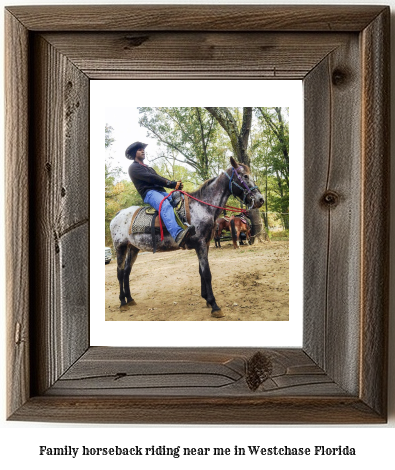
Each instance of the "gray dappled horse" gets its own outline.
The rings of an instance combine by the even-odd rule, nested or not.
[[[190,194],[196,199],[220,208],[213,207],[189,198],[189,205],[191,224],[195,226],[196,233],[187,240],[185,249],[195,249],[199,262],[199,272],[201,279],[201,296],[206,300],[207,306],[211,308],[212,316],[219,318],[224,316],[220,308],[216,303],[212,288],[211,275],[208,259],[208,250],[216,220],[231,194],[244,202],[250,209],[261,207],[265,200],[252,180],[248,166],[238,163],[231,157],[230,161],[232,166],[218,176],[207,181],[196,191]],[[153,251],[152,234],[138,233],[128,234],[133,215],[139,207],[133,206],[119,212],[110,223],[111,234],[117,257],[117,273],[120,289],[119,298],[122,306],[135,304],[130,292],[129,279],[132,267],[140,250],[145,251]],[[157,240],[156,247],[157,252],[170,251],[180,249],[171,236],[167,233],[162,240]]]

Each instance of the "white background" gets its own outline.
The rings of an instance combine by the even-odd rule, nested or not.
[[[83,469],[92,464],[99,469],[114,465],[118,468],[145,468],[156,464],[163,468],[182,468],[199,469],[203,466],[224,465],[228,468],[237,468],[245,465],[263,468],[269,465],[279,468],[313,469],[352,468],[359,465],[386,468],[394,468],[393,444],[395,440],[394,379],[394,288],[391,294],[390,343],[390,417],[388,425],[376,426],[173,426],[127,426],[79,425],[53,425],[42,423],[14,423],[5,421],[4,371],[5,367],[4,324],[4,295],[0,295],[2,317],[0,326],[2,340],[0,370],[1,380],[0,443],[0,463],[3,468],[29,468],[52,469],[55,465],[59,469]],[[269,447],[275,446],[311,447],[322,445],[329,447],[341,445],[356,447],[357,457],[192,457],[176,459],[169,457],[136,458],[128,457],[97,458],[91,457],[40,457],[37,452],[40,445],[59,447],[67,445],[78,447],[132,446],[137,445],[144,447],[165,445],[169,447],[179,445],[187,447],[225,447],[257,445]],[[0,259],[2,264],[0,273],[1,289],[4,294],[4,261],[6,254],[4,250],[4,212],[2,212]],[[379,1],[361,2],[324,2],[301,0],[302,4],[328,3],[333,4],[388,4],[395,10],[395,0],[384,2]],[[35,4],[58,4],[62,3],[87,4],[111,3],[98,0],[81,2],[60,2],[52,0],[48,2],[36,1]],[[29,2],[15,0],[5,4],[23,5]],[[392,241],[391,272],[395,266]],[[295,3],[299,2],[285,2],[270,0],[270,4]],[[3,208],[4,196],[0,191],[0,207]],[[177,3],[167,0],[149,3]],[[0,128],[2,140],[4,126],[2,121]],[[395,128],[395,119],[392,119],[392,135]],[[260,0],[249,4],[264,4]],[[212,3],[244,3],[240,2],[217,2]],[[133,3],[117,0],[117,3]],[[0,44],[0,55],[4,45]]]
[[[90,260],[91,284],[91,345],[112,346],[195,346],[234,347],[238,346],[297,347],[302,346],[303,296],[303,239],[303,217],[301,205],[303,198],[303,104],[302,81],[250,81],[246,83],[238,82],[237,89],[243,89],[242,103],[229,102],[229,82],[235,87],[235,82],[211,81],[207,84],[202,81],[109,81],[92,81],[90,90],[91,106],[90,138],[91,146],[91,205],[90,210],[91,256]],[[129,112],[134,106],[203,106],[208,103],[218,106],[289,106],[290,140],[290,172],[291,176],[290,195],[290,280],[289,303],[290,307],[290,320],[286,322],[204,322],[105,322],[105,289],[98,291],[97,286],[105,286],[105,270],[102,261],[103,237],[97,237],[97,233],[104,234],[104,204],[96,201],[104,201],[103,172],[104,162],[103,130],[105,123],[113,125],[115,142],[111,148],[115,166],[120,163],[127,172],[130,162],[124,155],[126,147],[136,140],[147,142],[146,130],[137,125],[137,117]],[[149,144],[147,165],[155,154],[156,140]],[[147,254],[143,259],[159,255]],[[196,273],[199,271],[196,257]],[[132,272],[132,283],[136,272]],[[200,288],[198,283],[197,294]]]

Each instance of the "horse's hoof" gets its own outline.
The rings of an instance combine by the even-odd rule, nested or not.
[[[119,308],[122,309],[124,309],[134,305],[137,305],[135,301],[133,299],[127,302],[123,303],[122,302]]]
[[[222,311],[221,309],[217,310],[212,310],[211,312],[211,316],[217,318],[223,318],[225,315]]]

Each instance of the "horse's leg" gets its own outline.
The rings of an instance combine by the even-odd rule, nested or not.
[[[199,260],[199,273],[201,277],[201,293],[202,297],[206,300],[207,304],[212,308],[211,313],[213,317],[220,318],[224,316],[221,310],[216,303],[214,295],[212,289],[212,278],[210,269],[208,261],[208,248],[206,244],[202,243],[196,248],[196,252]]]
[[[201,297],[206,300],[207,307],[211,307],[207,300],[207,289],[205,280],[203,276],[202,267],[201,269],[201,264],[199,261],[199,273],[201,280]],[[196,249],[198,256],[199,257],[198,251]],[[207,248],[207,255],[208,253],[208,246]]]
[[[128,248],[127,253],[124,270],[123,281],[124,287],[124,291],[126,298],[126,303],[134,305],[136,304],[132,297],[131,297],[129,280],[132,267],[137,257],[139,250],[131,245],[129,245]]]
[[[120,245],[116,247],[117,259],[117,277],[119,282],[119,286],[120,290],[119,299],[121,303],[120,307],[126,305],[124,286],[124,280],[125,264],[126,256],[128,249],[128,245]]]
[[[240,242],[240,232],[239,228],[236,228],[236,248],[239,248]]]
[[[234,249],[238,249],[239,247],[239,237],[240,235],[238,231],[236,230],[234,234],[232,232],[232,238]]]
[[[248,230],[247,235],[248,244],[251,245],[251,234],[250,230]]]
[[[234,219],[232,219],[230,223],[231,233],[233,245],[235,249],[238,247],[237,244],[237,233]]]
[[[207,304],[207,306],[210,306],[207,301],[207,293],[205,280],[204,280],[200,263],[199,264],[199,273],[201,281],[201,297],[206,300]]]

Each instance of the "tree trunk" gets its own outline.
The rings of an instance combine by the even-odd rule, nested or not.
[[[250,135],[252,119],[253,109],[252,107],[243,107],[243,119],[241,129],[238,129],[237,123],[228,108],[224,107],[206,107],[206,108],[222,127],[229,136],[235,156],[239,162],[249,166],[250,164],[250,159],[247,152],[249,136]],[[250,242],[253,243],[257,240],[260,241],[269,241],[269,238],[265,229],[258,209],[253,209],[248,212],[252,223],[251,233],[252,237]]]
[[[237,123],[228,108],[224,107],[206,107],[205,109],[215,118],[228,135],[230,139],[235,158],[240,162],[249,166],[250,162],[249,156],[247,152],[249,135],[250,134],[253,109],[252,107],[247,107],[243,108],[243,121],[240,131],[238,128]]]
[[[260,214],[259,209],[251,209],[248,214],[252,224],[251,231],[251,244],[257,241],[257,242],[270,241],[267,232],[265,228]]]

